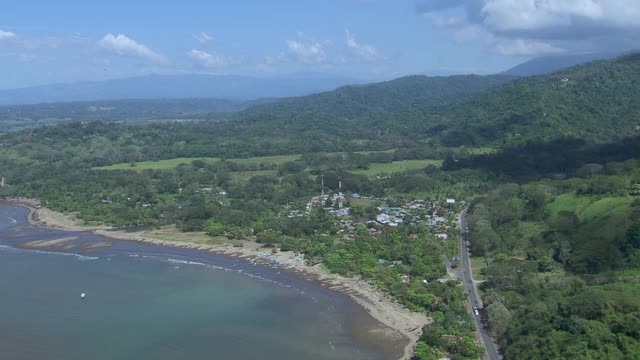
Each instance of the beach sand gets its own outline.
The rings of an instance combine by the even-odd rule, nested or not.
[[[34,225],[57,230],[74,231],[91,231],[98,235],[118,240],[136,241],[155,245],[184,248],[215,253],[244,259],[248,261],[264,264],[277,264],[300,278],[320,284],[332,290],[346,294],[369,313],[372,318],[389,328],[389,336],[398,336],[405,337],[408,343],[404,349],[404,353],[400,360],[409,360],[413,354],[415,345],[422,333],[422,328],[432,320],[423,314],[410,311],[394,301],[387,295],[376,289],[365,281],[357,278],[348,278],[329,273],[318,265],[311,266],[306,264],[301,256],[292,252],[278,252],[274,254],[261,249],[259,244],[248,241],[242,242],[244,247],[235,247],[230,244],[209,245],[182,241],[178,242],[156,239],[144,232],[130,232],[119,230],[115,230],[107,226],[85,226],[72,216],[58,213],[41,206],[37,200],[19,198],[2,199],[3,203],[24,207],[30,210],[28,217],[29,222]]]

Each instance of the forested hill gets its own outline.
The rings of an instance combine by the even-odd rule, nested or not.
[[[335,91],[254,107],[239,113],[239,123],[227,125],[237,127],[237,131],[263,135],[262,140],[273,136],[279,142],[306,140],[322,147],[338,142],[343,145],[349,141],[364,144],[383,144],[396,147],[427,142],[449,146],[488,146],[499,148],[518,146],[529,143],[545,143],[559,139],[576,138],[591,143],[609,142],[637,134],[636,126],[640,121],[640,52],[613,59],[594,62],[566,69],[547,75],[511,80],[504,77],[490,77],[468,76],[442,78],[408,77],[373,85],[341,88]]]
[[[523,76],[542,75],[552,73],[562,69],[586,63],[597,60],[610,59],[622,55],[622,53],[617,53],[606,52],[602,53],[596,53],[572,55],[554,55],[535,58],[514,67],[502,73],[506,75]]]
[[[332,91],[301,97],[285,99],[274,103],[261,106],[257,106],[247,110],[244,115],[254,115],[264,113],[287,115],[299,115],[309,113],[314,113],[339,117],[354,118],[400,111],[406,109],[415,104],[426,106],[442,105],[453,101],[461,97],[480,92],[514,80],[518,76],[504,75],[483,76],[473,75],[463,75],[444,77],[430,77],[419,75],[415,75],[375,84],[344,86]]]
[[[636,134],[636,126],[640,121],[640,53],[634,53],[614,59],[590,63],[563,70],[546,76],[539,76],[521,79],[450,105],[426,112],[440,118],[440,124],[434,133],[445,145],[494,145],[517,144],[528,142],[544,142],[563,137],[578,138],[595,142],[611,141]]]

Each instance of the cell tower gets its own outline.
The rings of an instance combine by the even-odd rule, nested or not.
[[[343,197],[342,186],[342,178],[340,175],[338,179],[339,181],[339,186],[338,203],[338,207],[339,209],[343,209],[344,195]]]

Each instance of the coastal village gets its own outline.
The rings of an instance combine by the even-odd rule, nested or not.
[[[339,223],[340,227],[338,235],[342,235],[344,239],[355,239],[356,233],[365,229],[372,236],[378,236],[386,227],[393,228],[404,226],[411,226],[424,225],[428,226],[435,237],[442,240],[448,240],[451,231],[456,229],[460,210],[466,203],[452,198],[442,199],[412,199],[408,198],[396,199],[363,196],[357,193],[346,195],[340,192],[330,195],[323,194],[319,196],[312,197],[306,204],[304,209],[289,209],[288,218],[308,216],[313,208],[321,208],[333,215]],[[368,209],[365,214],[354,214],[351,206]]]
[[[312,197],[306,205],[305,210],[290,210],[289,217],[308,216],[313,208],[321,208],[336,216],[340,223],[341,227],[340,233],[349,238],[353,238],[358,227],[364,227],[368,229],[370,235],[376,236],[386,227],[413,226],[421,224],[427,225],[436,237],[444,240],[448,239],[450,230],[454,229],[458,220],[459,209],[465,205],[465,201],[459,202],[455,199],[450,198],[442,200],[434,199],[423,200],[419,199],[396,199],[369,197],[354,193],[347,197],[342,192],[332,195],[324,195]],[[368,212],[363,216],[355,216],[347,205],[356,206],[367,208],[374,205],[375,215]],[[393,206],[388,204],[393,201]]]

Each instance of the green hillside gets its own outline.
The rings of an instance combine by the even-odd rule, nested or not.
[[[278,249],[295,251],[337,273],[366,279],[404,305],[434,318],[415,347],[417,359],[443,358],[478,359],[480,351],[473,341],[475,326],[465,306],[465,287],[452,278],[445,284],[436,281],[448,275],[443,259],[458,255],[456,216],[466,206],[474,268],[480,273],[485,315],[506,359],[634,359],[640,351],[640,136],[636,127],[640,113],[640,53],[608,61],[595,62],[548,75],[517,80],[472,94],[462,87],[487,88],[488,77],[434,78],[412,77],[370,86],[342,88],[336,91],[252,108],[235,115],[233,121],[168,122],[139,125],[97,122],[78,122],[28,129],[0,136],[0,169],[7,182],[0,195],[36,198],[54,210],[74,213],[78,219],[121,227],[169,228],[219,239],[245,239]],[[421,204],[432,204],[396,227],[377,222],[382,207],[420,208]],[[326,201],[333,209],[306,205],[321,193],[332,195],[343,190],[349,213],[331,211],[343,202]],[[431,229],[427,220],[444,215],[447,224]],[[452,342],[442,335],[462,336],[462,341]],[[448,234],[448,239],[437,238],[433,230]],[[458,200],[454,205],[440,206],[450,198]]]
[[[436,114],[443,119],[436,135],[446,145],[464,145],[493,144],[501,146],[534,142],[545,142],[563,137],[577,138],[589,141],[606,142],[637,134],[636,126],[640,121],[640,52],[611,60],[593,62],[564,70],[549,75],[521,79],[437,110]]]
[[[465,75],[442,77],[431,77],[415,75],[375,84],[344,86],[333,91],[302,97],[281,100],[275,103],[255,107],[248,110],[242,115],[264,113],[289,115],[298,117],[308,113],[315,113],[350,119],[373,115],[377,116],[383,113],[396,113],[415,104],[419,104],[431,106],[446,104],[465,96],[476,93],[504,84],[517,78],[516,76],[498,75],[489,76]]]

